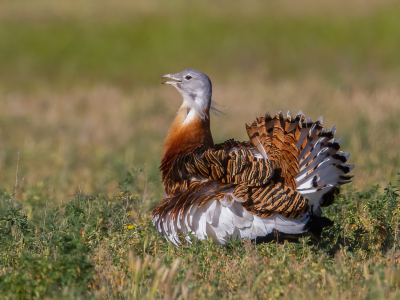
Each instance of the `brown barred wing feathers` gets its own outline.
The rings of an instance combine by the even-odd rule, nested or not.
[[[276,178],[285,185],[287,185],[295,189],[297,187],[297,183],[295,177],[299,170],[298,161],[297,141],[300,135],[301,125],[301,119],[302,115],[299,113],[294,119],[288,114],[286,118],[281,111],[272,118],[268,111],[265,116],[258,118],[250,125],[246,125],[247,132],[252,143],[255,146],[261,142],[269,160],[271,160],[275,168],[280,171],[280,178]]]
[[[250,188],[249,200],[243,203],[243,206],[250,212],[264,218],[268,218],[275,214],[280,214],[288,218],[300,218],[309,208],[307,199],[295,190],[280,183],[271,183],[264,187]]]

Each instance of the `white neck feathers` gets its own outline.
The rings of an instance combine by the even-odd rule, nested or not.
[[[210,99],[205,99],[206,97],[202,94],[183,94],[183,103],[179,111],[183,110],[187,114],[183,122],[187,124],[196,119],[200,119],[204,121],[209,118],[209,107]]]

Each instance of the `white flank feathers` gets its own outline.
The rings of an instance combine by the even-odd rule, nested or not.
[[[304,227],[309,220],[310,216],[308,213],[297,219],[289,219],[279,215],[275,215],[269,218],[261,218],[248,212],[241,204],[244,200],[235,198],[231,202],[226,197],[216,200],[210,200],[200,207],[198,207],[198,203],[193,204],[188,210],[183,212],[182,218],[171,220],[169,213],[165,218],[154,218],[153,223],[159,232],[175,245],[179,245],[181,242],[179,238],[180,233],[187,234],[191,233],[200,239],[212,238],[213,242],[220,244],[225,244],[232,237],[256,239],[258,237],[264,236],[270,233],[275,229],[288,234],[300,234],[305,232]],[[190,243],[190,237],[185,238]],[[178,222],[181,225],[177,226]]]

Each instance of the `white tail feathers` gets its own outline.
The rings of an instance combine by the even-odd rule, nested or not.
[[[327,206],[336,192],[336,186],[350,182],[350,180],[353,176],[347,174],[356,166],[347,163],[351,153],[347,154],[339,150],[342,138],[337,140],[333,137],[336,132],[336,126],[329,130],[322,128],[322,116],[312,123],[311,119],[305,119],[297,146],[300,153],[298,157],[300,171],[295,177],[298,184],[297,190],[304,196],[308,198],[310,207],[314,215],[321,216],[321,211],[320,206]]]

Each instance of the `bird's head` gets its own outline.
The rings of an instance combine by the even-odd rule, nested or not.
[[[166,74],[161,78],[172,79],[167,81],[163,82],[163,84],[168,84],[173,86],[182,94],[183,98],[183,106],[187,108],[188,116],[191,111],[193,115],[197,115],[203,119],[208,118],[209,114],[209,110],[211,105],[212,85],[209,77],[205,74],[197,70],[193,69],[187,69],[183,71],[175,74]]]

